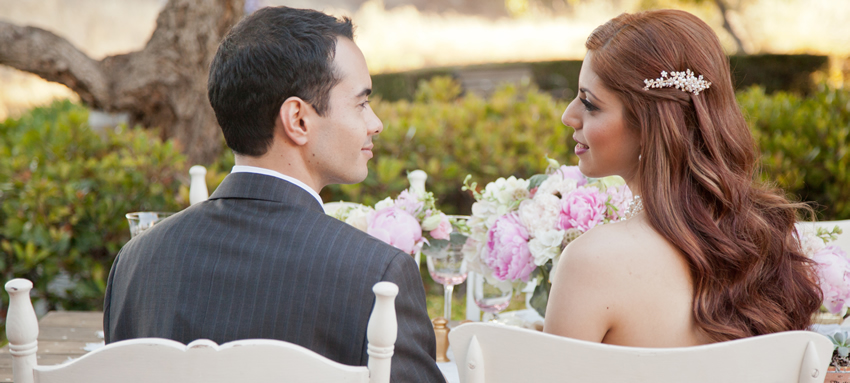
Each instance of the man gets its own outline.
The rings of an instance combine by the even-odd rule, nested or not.
[[[133,239],[121,250],[110,272],[105,299],[104,328],[107,343],[138,337],[164,337],[187,343],[203,337],[220,343],[247,338],[271,338],[296,343],[338,362],[351,365],[367,365],[366,328],[375,297],[370,288],[379,281],[392,281],[400,287],[395,303],[398,317],[398,336],[392,361],[392,380],[398,382],[431,382],[444,380],[435,363],[435,336],[425,308],[425,294],[416,264],[410,256],[324,214],[318,191],[330,183],[359,183],[367,176],[367,162],[372,156],[372,138],[384,128],[368,103],[371,81],[363,55],[353,41],[352,23],[314,11],[277,7],[260,9],[236,25],[222,42],[210,67],[209,98],[227,142],[235,154],[236,165],[208,200],[172,216]]]

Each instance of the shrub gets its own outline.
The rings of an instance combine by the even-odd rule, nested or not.
[[[738,100],[748,120],[761,150],[764,180],[774,181],[795,199],[817,202],[821,208],[819,220],[850,219],[850,89],[832,89],[822,84],[808,97],[804,98],[795,94],[781,92],[768,96],[761,87],[754,87],[738,94]]]
[[[183,205],[177,200],[178,172],[183,172],[184,158],[170,142],[166,143],[140,129],[119,128],[102,136],[90,130],[87,123],[88,110],[64,100],[43,108],[37,108],[18,119],[9,119],[0,124],[0,265],[4,282],[20,276],[34,281],[34,299],[48,309],[58,308],[83,310],[102,309],[106,280],[114,257],[129,237],[128,223],[123,214],[134,211],[176,211]],[[68,283],[63,286],[54,284],[48,289],[50,282],[65,279]],[[4,293],[2,300],[6,308],[9,296]]]
[[[354,185],[331,185],[322,192],[325,201],[346,200],[372,204],[387,196],[394,196],[408,186],[405,173],[420,168],[428,173],[427,188],[435,193],[442,210],[448,213],[468,214],[473,200],[468,194],[461,191],[462,181],[467,174],[472,174],[480,184],[511,175],[527,177],[546,168],[545,156],[553,157],[562,163],[576,163],[569,140],[573,130],[564,126],[559,119],[567,103],[556,101],[549,95],[530,88],[522,91],[510,86],[501,87],[487,101],[470,93],[460,97],[460,86],[448,77],[436,77],[420,84],[414,102],[405,101],[389,102],[375,100],[373,108],[384,124],[384,131],[375,138],[375,156],[369,163],[369,175],[363,183]]]

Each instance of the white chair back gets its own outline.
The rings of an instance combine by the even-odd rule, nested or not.
[[[656,383],[769,383],[823,383],[833,350],[832,342],[824,336],[811,331],[793,331],[693,347],[673,348],[641,348],[614,346],[562,337],[530,330],[487,323],[468,323],[454,328],[449,335],[460,377],[461,383],[554,382],[607,383],[611,382]]]
[[[13,359],[14,381],[18,383],[88,383],[125,382],[130,383],[167,382],[204,383],[215,382],[336,382],[389,383],[391,360],[397,335],[397,326],[394,302],[399,287],[390,282],[379,282],[373,288],[376,300],[367,328],[368,349],[368,367],[344,365],[330,360],[306,348],[278,340],[260,339],[240,340],[218,345],[210,340],[200,339],[185,345],[176,341],[158,338],[146,338],[127,340],[110,344],[89,353],[78,359],[55,366],[38,366],[36,359],[38,324],[29,296],[33,284],[27,279],[15,279],[5,284],[12,300],[7,315],[7,334]]]
[[[189,194],[190,204],[191,205],[207,200],[209,195],[205,177],[207,172],[206,168],[200,165],[196,165],[191,167],[189,171],[190,175],[190,190]]]

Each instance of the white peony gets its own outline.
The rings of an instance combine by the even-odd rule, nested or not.
[[[555,259],[562,251],[561,246],[563,242],[565,231],[561,230],[550,230],[539,233],[540,235],[530,240],[528,244],[535,265],[540,266],[544,264],[551,259]]]
[[[570,178],[565,179],[560,173],[555,173],[550,176],[540,184],[534,198],[536,198],[538,194],[553,195],[557,193],[562,197],[573,191],[577,188],[577,181]]]
[[[561,207],[561,201],[557,196],[550,194],[536,194],[534,198],[530,200],[526,200],[521,203],[519,209],[520,220],[529,232],[532,237],[538,236],[543,232],[552,230],[556,228],[558,223]]]
[[[363,205],[353,208],[347,213],[347,217],[345,217],[344,222],[366,233],[368,226],[368,215],[373,210]]]
[[[815,254],[826,247],[824,240],[817,235],[816,225],[807,222],[796,225],[797,236],[799,239],[803,253],[810,258]]]
[[[378,202],[375,206],[375,210],[382,210],[389,207],[394,206],[394,202],[395,203],[393,199],[389,197],[388,197],[383,200]]]

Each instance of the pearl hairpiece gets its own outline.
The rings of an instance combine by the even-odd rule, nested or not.
[[[704,80],[702,75],[695,77],[693,72],[689,69],[684,72],[670,72],[671,77],[667,77],[668,73],[665,71],[661,71],[661,77],[653,80],[647,79],[644,80],[645,85],[644,90],[649,90],[649,88],[655,88],[674,87],[686,92],[691,92],[695,95],[697,95],[702,91],[709,88],[712,83]]]

